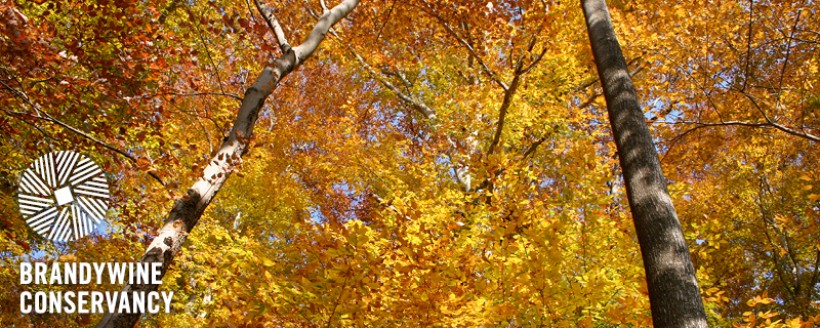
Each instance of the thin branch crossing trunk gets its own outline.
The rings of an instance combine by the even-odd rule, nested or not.
[[[281,79],[303,63],[316,49],[323,40],[332,26],[345,17],[357,6],[360,0],[346,0],[327,11],[320,17],[311,33],[301,45],[289,49],[276,59],[273,65],[264,69],[251,87],[247,90],[230,133],[199,179],[187,191],[186,195],[176,200],[158,235],[151,243],[140,261],[149,263],[162,262],[162,277],[166,273],[173,259],[209,204],[228,178],[235,167],[241,162],[241,158],[247,148],[258,114],[266,99],[276,87]],[[98,323],[97,328],[133,327],[140,318],[141,313],[109,313]],[[153,284],[126,285],[123,289],[123,293],[157,291],[158,285]],[[281,43],[282,35],[276,34]]]
[[[616,144],[626,186],[627,196],[638,236],[647,279],[653,322],[655,327],[707,327],[706,317],[688,248],[666,187],[666,180],[660,166],[660,162],[628,71],[626,63],[615,35],[608,9],[604,0],[581,0],[598,74],[603,86],[611,126]]]

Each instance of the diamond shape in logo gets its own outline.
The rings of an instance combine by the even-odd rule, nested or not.
[[[56,190],[54,194],[57,202],[57,205],[60,206],[67,204],[73,201],[73,196],[71,192],[70,187],[67,186]]]

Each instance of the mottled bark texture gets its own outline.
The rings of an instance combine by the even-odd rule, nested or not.
[[[581,0],[598,74],[603,86],[611,127],[615,140],[626,186],[627,195],[639,241],[647,279],[653,322],[655,327],[707,327],[706,317],[688,248],[666,187],[666,180],[661,169],[659,159],[628,71],[626,63],[615,35],[608,9],[604,0]]]
[[[358,0],[345,0],[335,7],[327,11],[320,17],[311,33],[301,45],[289,49],[275,61],[274,65],[263,70],[254,83],[246,92],[230,133],[210,163],[204,170],[202,175],[187,192],[185,196],[177,199],[157,237],[151,243],[140,262],[162,262],[162,277],[188,235],[196,224],[207,207],[233,170],[240,162],[250,139],[260,109],[266,99],[284,77],[310,56],[324,39],[330,28],[354,9],[359,2]],[[114,313],[105,315],[97,326],[98,328],[133,327],[142,314],[138,313]],[[122,292],[141,291],[156,291],[159,285],[142,284],[138,285],[126,285]]]

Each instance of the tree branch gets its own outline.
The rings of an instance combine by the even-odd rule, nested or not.
[[[231,98],[240,102],[244,99],[236,95],[227,93],[219,92],[193,92],[189,93],[167,92],[159,93],[152,95],[154,96],[169,95],[183,97],[208,96],[206,95],[217,96],[222,96]]]
[[[749,0],[749,22],[747,34],[747,47],[746,60],[744,72],[744,79],[743,83],[742,90],[745,90],[747,83],[749,79],[751,60],[751,48],[752,36],[753,20],[753,16],[754,0]]]
[[[411,105],[412,108],[431,121],[437,117],[435,111],[423,102],[403,92],[392,83],[385,78],[384,75],[394,75],[408,87],[413,86],[401,72],[390,72],[383,69],[381,74],[377,73],[364,59],[364,58],[355,51],[349,44],[345,43],[339,35],[332,30],[330,32],[357,60],[377,81],[395,93],[403,101]],[[471,191],[469,171],[470,166],[457,164],[452,162],[453,158],[450,154],[445,154],[450,160],[453,166],[454,176],[457,183],[466,191]],[[446,139],[453,149],[457,148],[456,144],[450,136],[446,135]],[[307,8],[308,12],[315,17],[315,13],[309,8]],[[435,127],[438,123],[433,123]],[[473,152],[476,147],[472,147]]]
[[[508,89],[506,89],[499,113],[499,118],[496,130],[488,150],[488,154],[492,154],[500,141],[500,138],[502,133],[506,115],[511,104],[516,91],[520,84],[520,79],[540,62],[546,52],[546,48],[545,46],[540,55],[535,59],[525,68],[523,67],[524,63],[524,55],[522,54],[519,58],[515,67],[513,80],[512,80]],[[541,24],[532,39],[531,39],[527,48],[527,52],[531,53],[535,46],[537,40],[537,36],[543,27]]]
[[[525,152],[523,156],[524,160],[525,159],[532,155],[543,142],[546,141],[547,137],[542,137],[531,145]]]
[[[781,69],[778,88],[775,105],[775,112],[778,113],[780,109],[781,105],[781,101],[783,88],[783,82],[787,67],[792,48],[791,46],[793,37],[798,25],[802,11],[798,9],[794,24],[787,40],[787,47],[783,64]]]
[[[190,20],[194,22],[193,24],[197,32],[198,37],[200,40],[210,63],[213,69],[213,75],[216,77],[219,88],[222,93],[225,93],[219,69],[214,60],[210,50],[209,46],[204,37],[201,29],[199,24],[200,20],[195,18],[193,12],[190,7],[186,8]]]
[[[544,136],[536,141],[528,147],[526,151],[521,155],[520,162],[532,156],[541,144],[547,140],[548,136]],[[496,170],[493,174],[492,178],[487,178],[472,191],[484,189],[490,186],[491,180],[496,178],[506,171],[506,168],[503,167]]]
[[[137,158],[126,152],[104,142],[88,134],[83,131],[61,121],[56,119],[45,112],[32,102],[24,92],[16,89],[1,81],[0,82],[2,85],[16,95],[25,102],[40,115],[34,115],[26,113],[15,112],[5,109],[2,110],[11,115],[20,116],[24,116],[52,123],[57,125],[73,133],[89,140],[128,159],[133,163],[137,163]],[[165,186],[165,182],[154,172],[149,171],[148,174],[162,185]],[[45,133],[41,129],[37,128],[41,133]]]
[[[406,220],[410,220],[410,217],[403,213],[390,202],[384,199],[375,193],[371,192],[370,195],[378,201],[380,205],[381,205],[395,213],[397,215],[405,219]]]
[[[767,123],[772,126],[780,130],[790,134],[808,139],[816,142],[820,142],[820,137],[813,135],[809,133],[798,131],[780,124],[771,119],[753,97],[744,91],[739,91],[746,97],[761,114]]]
[[[177,199],[158,234],[152,241],[140,261],[144,263],[162,263],[160,278],[165,275],[172,261],[208,206],[236,167],[241,163],[242,157],[247,151],[259,112],[267,98],[278,85],[280,81],[297,67],[314,52],[331,27],[348,14],[357,6],[360,0],[345,0],[321,17],[305,41],[300,45],[291,49],[276,59],[271,67],[267,67],[260,73],[255,82],[246,92],[229,134],[211,161],[194,184],[188,189],[186,195]],[[109,313],[97,324],[97,328],[134,327],[142,313]],[[120,295],[136,292],[149,292],[158,290],[158,284],[128,284]]]
[[[417,111],[426,118],[431,120],[436,118],[435,111],[422,102],[416,100],[404,93],[397,87],[374,70],[353,48],[346,44],[345,45],[348,50],[367,71],[378,81],[383,85],[395,93],[399,98],[408,103]]]
[[[488,149],[488,154],[493,154],[497,145],[498,145],[502,133],[506,115],[511,104],[515,93],[520,83],[521,74],[519,73],[520,65],[519,66],[509,88],[505,90],[504,97],[499,112],[499,117],[495,133]]]
[[[471,56],[476,59],[482,68],[482,69],[488,77],[506,91],[510,87],[500,79],[489,67],[470,44],[455,32],[446,21],[441,17],[421,6],[415,6],[424,12],[438,20],[451,36],[452,36],[462,45],[466,48]]]
[[[261,4],[259,0],[254,0],[254,3],[257,9],[263,17],[266,23],[271,30],[274,34],[277,40],[279,47],[283,54],[287,53],[291,47],[288,42],[283,30],[272,9],[266,11]]]

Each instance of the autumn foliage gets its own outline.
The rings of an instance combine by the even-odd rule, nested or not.
[[[143,316],[139,327],[432,327],[643,327],[652,325],[644,270],[580,4],[568,1],[365,0],[333,28],[313,55],[283,80],[262,107],[246,154],[186,240],[159,289],[175,291],[172,313]],[[133,261],[141,257],[177,199],[202,173],[229,132],[239,105],[257,75],[284,53],[263,12],[274,12],[291,44],[305,39],[322,13],[338,1],[119,0],[0,1],[0,284],[0,327],[93,327],[101,316],[56,314],[19,316],[19,293],[37,287],[19,285],[19,261]],[[820,5],[815,1],[653,1],[609,1],[610,13],[660,159],[694,265],[710,327],[812,327],[820,323],[820,65]],[[68,243],[50,243],[27,228],[17,209],[18,178],[33,158],[57,150],[73,150],[91,157],[109,173],[112,195],[107,232]]]

